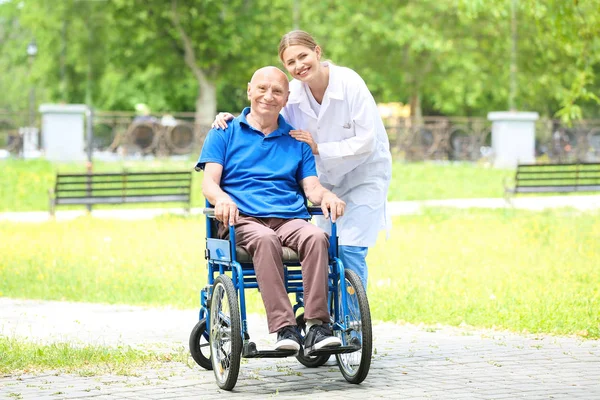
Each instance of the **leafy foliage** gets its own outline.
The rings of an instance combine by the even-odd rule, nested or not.
[[[558,116],[567,121],[588,117],[598,117],[600,56],[600,0],[502,0],[491,2],[482,0],[436,1],[379,0],[376,5],[358,0],[203,0],[199,1],[179,0],[4,0],[0,5],[0,87],[0,108],[16,110],[27,108],[27,92],[34,84],[39,102],[89,103],[100,109],[131,110],[136,103],[147,103],[153,111],[196,111],[198,118],[207,119],[217,110],[240,110],[247,102],[245,94],[246,83],[253,70],[267,64],[278,65],[277,48],[279,38],[294,26],[295,8],[300,10],[299,27],[313,33],[324,49],[325,55],[336,63],[356,69],[365,79],[379,102],[397,101],[410,103],[414,114],[483,115],[490,111],[508,109],[512,39],[511,30],[511,6],[516,6],[516,108],[539,112],[545,116]],[[40,50],[30,66],[24,49],[34,37]]]

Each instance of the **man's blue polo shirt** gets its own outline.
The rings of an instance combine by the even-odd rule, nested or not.
[[[278,121],[278,129],[266,136],[261,132],[250,126],[245,118],[251,109],[247,106],[241,115],[231,121],[225,130],[213,129],[209,131],[203,146],[196,168],[204,169],[206,163],[217,163],[223,166],[220,188],[229,195],[243,214],[256,217],[299,218],[306,219],[310,218],[304,200],[299,182],[307,177],[316,176],[315,160],[310,148],[306,143],[299,142],[288,134],[292,128],[280,114]]]

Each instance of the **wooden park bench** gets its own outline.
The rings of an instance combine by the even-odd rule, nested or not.
[[[506,194],[529,193],[554,193],[587,192],[600,191],[600,163],[573,163],[569,164],[519,164],[516,171],[514,182],[514,187],[505,187]]]
[[[184,209],[189,212],[191,200],[191,171],[165,171],[161,172],[137,172],[103,173],[57,174],[54,188],[49,190],[50,215],[54,215],[55,207],[59,205],[86,205],[90,211],[93,205],[104,204],[159,203],[184,203]]]

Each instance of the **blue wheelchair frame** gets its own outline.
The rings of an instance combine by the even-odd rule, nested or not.
[[[293,356],[297,352],[290,350],[274,350],[258,351],[249,336],[246,309],[245,289],[259,289],[252,260],[238,260],[234,226],[229,226],[229,240],[217,239],[212,206],[207,201],[207,207],[203,210],[206,217],[206,254],[208,273],[208,285],[200,291],[200,299],[199,324],[195,327],[190,340],[190,350],[196,361],[206,369],[212,369],[207,358],[198,355],[198,343],[203,337],[208,343],[210,339],[211,325],[210,307],[212,291],[216,278],[229,272],[239,301],[239,313],[241,321],[241,337],[243,341],[241,358],[269,358]],[[360,292],[362,297],[356,301],[364,303],[360,307],[360,340],[341,333],[350,332],[354,329],[351,319],[349,306],[347,280],[352,271],[346,272],[343,263],[338,256],[338,241],[336,223],[332,222],[329,249],[329,272],[328,277],[330,314],[332,318],[332,328],[335,334],[337,330],[342,341],[342,346],[333,350],[322,350],[312,353],[308,356],[299,353],[297,357],[302,364],[309,367],[316,367],[323,364],[331,354],[351,353],[361,350],[361,360],[357,370],[349,369],[338,360],[343,375],[350,383],[360,383],[365,379],[370,365],[372,345],[370,315],[365,293],[359,278],[356,274],[353,293]],[[284,277],[287,293],[295,293],[296,302],[293,306],[294,315],[304,305],[301,267],[297,259],[287,261],[284,255]],[[216,372],[217,382],[222,389],[231,390],[236,383],[238,370],[233,378],[224,383],[220,382]],[[323,215],[322,209],[316,207],[308,207],[310,215]]]

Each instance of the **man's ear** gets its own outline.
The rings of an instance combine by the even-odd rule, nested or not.
[[[248,83],[247,90],[247,94],[248,100],[250,100],[251,84],[252,83]]]
[[[287,103],[289,99],[290,91],[288,91],[283,104],[284,108],[286,104],[287,106]]]

